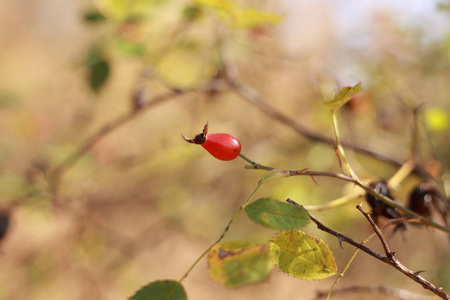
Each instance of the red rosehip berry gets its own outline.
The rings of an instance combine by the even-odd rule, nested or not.
[[[188,142],[200,145],[210,153],[211,155],[220,160],[227,161],[235,159],[240,153],[241,149],[241,145],[239,140],[234,136],[230,134],[224,133],[214,133],[208,134],[208,123],[206,123],[202,133],[198,134],[192,139],[190,139],[182,135],[183,139]]]

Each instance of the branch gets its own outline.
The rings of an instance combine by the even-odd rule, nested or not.
[[[134,109],[132,109],[112,120],[102,126],[90,136],[71,154],[51,171],[48,177],[48,180],[53,203],[57,205],[57,201],[60,183],[66,171],[78,162],[91,148],[106,136],[117,129],[133,120],[146,111],[156,106],[178,97],[186,95],[191,93],[208,91],[210,88],[208,84],[203,87],[195,89],[188,89],[184,90],[176,89],[171,89],[171,91],[155,97],[150,101],[146,102],[139,102],[138,107],[134,102]]]
[[[385,251],[386,256],[389,258],[393,258],[394,256],[394,252],[391,252],[391,251],[383,235],[378,227],[369,214],[363,209],[361,205],[357,205],[356,208],[363,213],[363,214],[369,222],[374,230],[374,231],[379,238]]]
[[[300,134],[311,140],[335,146],[335,141],[334,139],[322,136],[316,133],[310,129],[295,121],[282,113],[269,104],[263,96],[249,86],[242,82],[239,76],[237,68],[227,51],[222,47],[220,55],[221,55],[225,70],[227,75],[227,79],[230,86],[236,93],[253,104],[264,113],[273,119],[293,129]],[[362,147],[343,141],[342,145],[359,153],[366,155],[395,166],[399,167],[403,164],[396,160]]]
[[[349,182],[351,182],[360,187],[367,193],[372,195],[388,205],[394,207],[398,209],[407,215],[411,217],[417,218],[421,222],[427,225],[448,233],[450,233],[450,228],[437,223],[426,218],[414,212],[400,204],[385,196],[381,194],[376,192],[371,188],[359,180],[346,175],[336,173],[328,172],[315,171],[305,170],[295,170],[293,171],[285,171],[289,173],[289,176],[309,176],[313,178],[321,176],[324,177],[330,177]]]
[[[375,252],[369,248],[361,244],[356,242],[350,238],[326,226],[319,221],[307,211],[310,219],[316,224],[319,229],[337,237],[340,243],[343,241],[350,244],[355,247],[365,252],[375,258],[393,267],[397,270],[421,285],[425,289],[429,290],[441,298],[446,300],[450,300],[450,296],[434,285],[425,279],[418,275],[419,272],[414,272],[409,269],[399,262],[394,256],[392,252],[386,256],[384,256]]]
[[[315,183],[314,177],[329,177],[338,179],[344,181],[351,182],[360,187],[367,193],[372,195],[388,205],[397,208],[408,216],[416,218],[421,222],[427,225],[448,233],[450,233],[450,228],[437,223],[420,215],[405,207],[399,203],[375,191],[357,178],[353,178],[349,176],[342,174],[329,172],[317,171],[311,171],[306,169],[300,170],[287,170],[277,169],[282,172],[288,176],[310,176]],[[268,170],[276,170],[276,168],[271,167],[260,164],[250,159],[241,153],[239,156],[251,164],[244,167],[247,169],[252,169],[259,170],[257,169]]]
[[[333,295],[359,292],[372,293],[380,293],[395,297],[399,299],[406,300],[431,300],[431,297],[418,294],[402,289],[383,286],[350,286],[348,287],[339,288],[334,290]],[[326,296],[328,292],[327,291],[321,292],[319,291],[317,295],[317,299]]]

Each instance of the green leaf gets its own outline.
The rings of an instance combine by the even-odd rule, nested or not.
[[[162,281],[156,281],[149,284],[143,287],[136,292],[133,296],[128,299],[132,300],[187,300],[187,296],[183,287],[178,281],[168,280]]]
[[[228,287],[234,288],[267,280],[273,268],[269,253],[266,245],[253,244],[246,241],[230,241],[216,244],[209,252],[208,257],[209,273],[212,279]]]
[[[337,269],[334,257],[328,246],[321,240],[313,236],[298,230],[294,231],[290,230],[281,232],[271,240],[269,248],[273,262],[282,272],[294,277],[307,280],[319,280],[327,278],[337,273]]]
[[[431,131],[440,132],[444,131],[449,129],[450,125],[450,114],[447,112],[439,108],[435,107],[426,111],[424,115],[426,124]]]
[[[254,222],[273,229],[283,229],[281,230],[297,229],[306,226],[310,221],[307,213],[303,207],[293,205],[270,198],[261,198],[245,207],[245,211],[250,219]]]
[[[99,92],[106,82],[109,76],[110,72],[110,67],[109,62],[101,50],[95,47],[87,54],[86,64],[88,71],[88,82],[91,90],[97,93]]]
[[[362,90],[362,86],[360,81],[357,85],[353,86],[354,87],[348,86],[343,88],[335,95],[333,99],[325,101],[325,105],[329,108],[332,109],[336,109],[342,106],[351,99],[352,96],[361,92]]]

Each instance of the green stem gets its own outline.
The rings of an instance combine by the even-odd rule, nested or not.
[[[274,170],[274,168],[265,166],[255,162],[250,159],[243,154],[241,153],[240,152],[239,156],[250,164],[245,166],[246,169],[257,169],[266,170],[271,171],[269,170]]]
[[[179,282],[181,283],[190,273],[200,261],[200,260],[208,254],[210,250],[224,238],[230,227],[240,213],[251,201],[255,195],[256,193],[262,185],[263,184],[258,184],[258,185],[247,200],[245,202],[235,213],[223,231],[220,237],[202,253],[186,272],[180,279]]]
[[[396,173],[389,179],[388,184],[391,187],[395,189],[409,176],[414,168],[415,168],[415,164],[413,159],[408,159]]]
[[[325,204],[321,205],[305,205],[304,208],[308,210],[315,211],[319,211],[331,209],[348,203],[353,200],[355,200],[363,196],[363,194],[359,194],[361,195],[347,195],[333,200]]]
[[[390,206],[398,209],[407,215],[416,218],[426,225],[430,226],[445,232],[450,233],[450,228],[437,223],[418,214],[405,207],[399,203],[381,194],[376,192],[371,188],[365,185],[363,182],[356,178],[352,178],[346,175],[327,172],[311,171],[288,171],[291,176],[299,175],[297,176],[323,176],[330,177],[345,181],[354,183],[360,187],[365,190],[365,192],[379,199]]]
[[[437,223],[418,214],[405,207],[399,203],[381,194],[376,192],[371,188],[366,185],[359,179],[355,176],[353,177],[342,174],[335,173],[329,172],[317,171],[301,170],[299,171],[293,170],[289,171],[286,171],[287,176],[309,176],[313,178],[317,176],[324,177],[329,177],[344,181],[351,182],[360,187],[367,193],[379,199],[390,206],[398,209],[407,215],[413,217],[417,218],[421,222],[427,225],[448,233],[450,233],[450,228]],[[248,169],[255,169],[274,170],[275,168],[264,166],[260,164],[253,161],[240,153],[241,158],[252,164],[245,167]],[[261,183],[265,183],[264,181]]]
[[[341,143],[337,119],[336,110],[332,110],[332,121],[333,129],[336,141],[336,144],[339,155],[342,160],[342,162],[350,176],[355,179],[357,178],[356,175],[351,168],[346,159],[345,153]]]
[[[355,258],[360,249],[357,248],[353,253],[351,257],[344,268],[344,269],[338,276],[330,289],[330,290],[325,300],[329,300],[330,297],[333,290],[337,284],[339,280],[343,277],[345,273],[348,269]],[[371,234],[366,240],[365,240],[360,244],[362,245],[366,244],[369,240],[375,236],[376,236],[376,233]]]

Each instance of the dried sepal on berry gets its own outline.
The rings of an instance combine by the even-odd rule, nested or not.
[[[200,145],[205,149],[213,156],[218,159],[226,161],[235,159],[240,153],[241,149],[241,145],[239,140],[234,136],[230,134],[226,133],[214,133],[208,134],[208,123],[206,123],[202,133],[198,134],[192,139],[188,138],[182,134],[183,139],[187,142]]]

